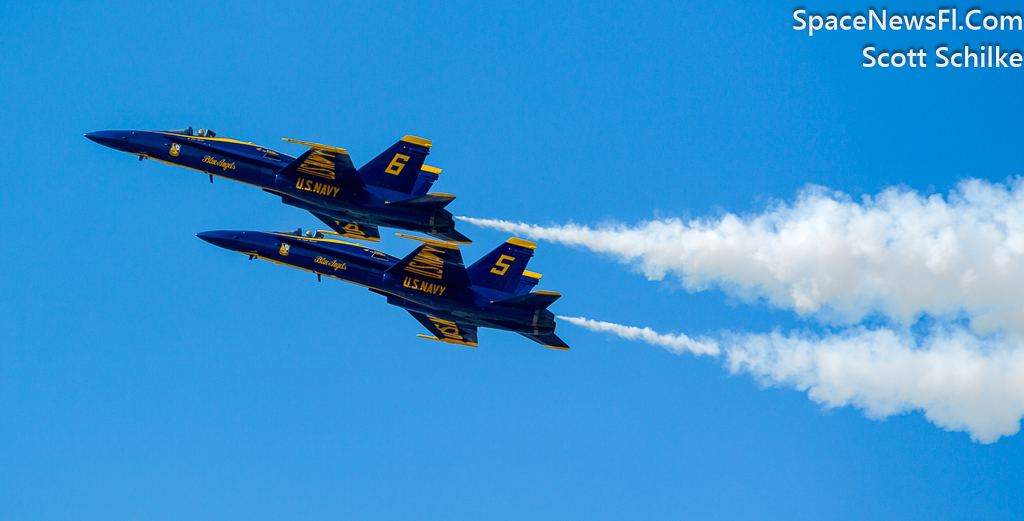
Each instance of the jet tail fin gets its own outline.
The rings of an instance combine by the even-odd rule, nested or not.
[[[410,194],[415,196],[425,194],[429,191],[433,184],[438,178],[442,170],[440,168],[424,165],[421,169],[412,190]]]
[[[474,285],[485,287],[513,295],[519,287],[523,275],[528,262],[536,247],[535,243],[516,238],[511,238],[504,243],[480,259],[468,268],[467,272]]]
[[[529,271],[530,270],[525,270],[519,284],[514,292],[515,295],[523,295],[529,293],[539,282],[542,276],[541,274]]]
[[[401,140],[361,167],[357,172],[363,181],[367,185],[389,189],[408,194],[412,194],[424,165],[424,161],[432,145],[431,141],[413,136],[405,136]]]

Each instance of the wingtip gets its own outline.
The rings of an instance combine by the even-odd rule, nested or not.
[[[458,245],[448,241],[442,241],[434,239],[419,237],[401,233],[394,234],[399,237],[415,240],[430,244],[441,247],[458,250],[459,249]]]
[[[462,345],[470,347],[478,347],[477,343],[466,342],[462,342],[450,339],[445,338],[441,338],[419,334],[418,333],[417,337],[447,343],[458,345]]]
[[[348,155],[347,150],[341,148],[317,143],[309,142],[288,138],[280,138],[284,141],[310,147],[316,149]]]

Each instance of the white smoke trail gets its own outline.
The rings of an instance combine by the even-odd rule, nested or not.
[[[906,328],[902,329],[854,327],[835,334],[724,334],[725,365],[733,374],[748,372],[764,385],[786,386],[806,392],[812,400],[828,408],[850,405],[862,409],[869,418],[882,419],[888,416],[919,410],[934,424],[951,431],[967,431],[974,441],[989,443],[1018,432],[1024,412],[1024,350],[1015,349],[997,341],[984,341],[961,328],[940,327],[918,345]],[[716,356],[722,353],[717,341],[709,339],[694,340],[685,335],[663,335],[652,330],[577,317],[558,316],[562,320],[599,332],[608,332],[629,340],[640,340],[678,354],[687,352]]]
[[[821,336],[810,334],[756,334],[727,336],[726,365],[733,373],[748,372],[765,385],[787,386],[806,392],[812,400],[828,408],[849,405],[862,409],[869,418],[878,419],[915,410],[921,410],[928,420],[947,430],[968,432],[973,440],[991,444],[1001,437],[1017,434],[1024,411],[1024,352],[995,341],[984,341],[961,328],[942,328],[917,345],[908,332],[884,328],[872,330],[856,326],[839,333]]]
[[[967,313],[973,330],[983,335],[1003,330],[1024,334],[1024,184],[1018,179],[1004,183],[991,183],[981,180],[965,180],[945,199],[938,195],[926,196],[910,190],[893,188],[858,202],[816,186],[804,189],[794,204],[780,203],[758,215],[742,217],[730,213],[716,219],[660,219],[633,225],[608,225],[595,228],[572,224],[545,227],[497,220],[461,218],[467,222],[610,254],[637,265],[650,280],[661,279],[668,273],[676,274],[688,290],[703,290],[713,285],[742,298],[762,297],[777,306],[837,323],[856,324],[869,314],[881,313],[899,324],[913,323],[922,312],[941,318]]]
[[[808,393],[811,399],[827,407],[852,405],[874,419],[918,409],[940,428],[968,432],[973,439],[987,444],[1018,432],[1024,412],[1024,262],[1024,182],[1019,178],[1000,183],[966,179],[945,198],[895,187],[859,201],[815,186],[802,190],[794,203],[778,203],[758,215],[740,216],[729,214],[713,219],[659,219],[632,226],[617,224],[594,227],[579,225],[542,226],[494,220],[461,218],[471,223],[606,253],[636,266],[651,280],[677,275],[686,289],[696,291],[715,286],[744,299],[764,298],[772,304],[828,324],[850,326],[833,333],[722,334],[725,364],[733,373],[747,372],[766,385],[788,386]],[[651,330],[576,319],[572,323],[668,347],[662,336]],[[923,316],[935,317],[937,324],[925,338],[915,343],[908,327]],[[867,328],[856,325],[870,315],[890,320],[892,327]],[[955,321],[966,318],[970,328],[960,327]],[[716,342],[702,339],[702,344],[716,347]]]
[[[641,340],[650,344],[662,347],[676,354],[682,354],[688,351],[698,355],[706,354],[711,355],[718,355],[720,350],[716,342],[709,340],[696,341],[683,334],[673,335],[659,334],[649,328],[641,328],[588,319],[583,317],[576,317],[558,316],[558,318],[579,326],[598,332],[609,332],[629,340]]]

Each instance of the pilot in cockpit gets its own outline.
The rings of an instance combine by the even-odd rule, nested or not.
[[[208,130],[200,129],[197,134],[193,134],[193,127],[187,127],[187,128],[169,131],[172,133],[184,135],[191,136],[195,135],[199,137],[213,138],[218,134],[212,130]]]
[[[299,228],[287,234],[295,236],[300,237],[304,236],[308,238],[320,239],[324,238],[324,234],[322,232],[318,231],[315,232],[311,230],[307,230],[304,234],[302,229]]]

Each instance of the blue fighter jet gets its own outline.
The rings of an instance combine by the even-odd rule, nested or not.
[[[223,137],[210,130],[196,132],[190,127],[182,130],[162,131],[101,131],[85,134],[90,140],[105,146],[139,156],[140,161],[147,158],[208,173],[212,182],[214,175],[257,186],[280,197],[284,203],[310,212],[333,230],[347,238],[379,241],[379,226],[424,233],[449,242],[466,243],[472,242],[456,230],[452,214],[443,208],[456,198],[450,194],[428,192],[441,170],[423,164],[433,143],[422,138],[407,136],[357,170],[345,149],[290,139],[283,140],[310,147],[298,159],[254,144]]]
[[[318,277],[327,276],[363,286],[386,297],[388,303],[404,308],[432,334],[417,336],[443,342],[477,347],[477,327],[485,327],[513,331],[547,347],[564,350],[570,347],[555,334],[555,315],[546,308],[560,297],[559,293],[544,291],[531,292],[542,275],[524,270],[536,247],[535,243],[515,238],[510,239],[469,267],[464,266],[459,247],[455,244],[398,234],[424,243],[403,259],[362,246],[326,237],[329,231],[307,232],[304,236],[301,229],[294,232],[214,231],[199,233],[198,237],[216,246],[248,255],[250,259],[261,259],[314,272]]]

